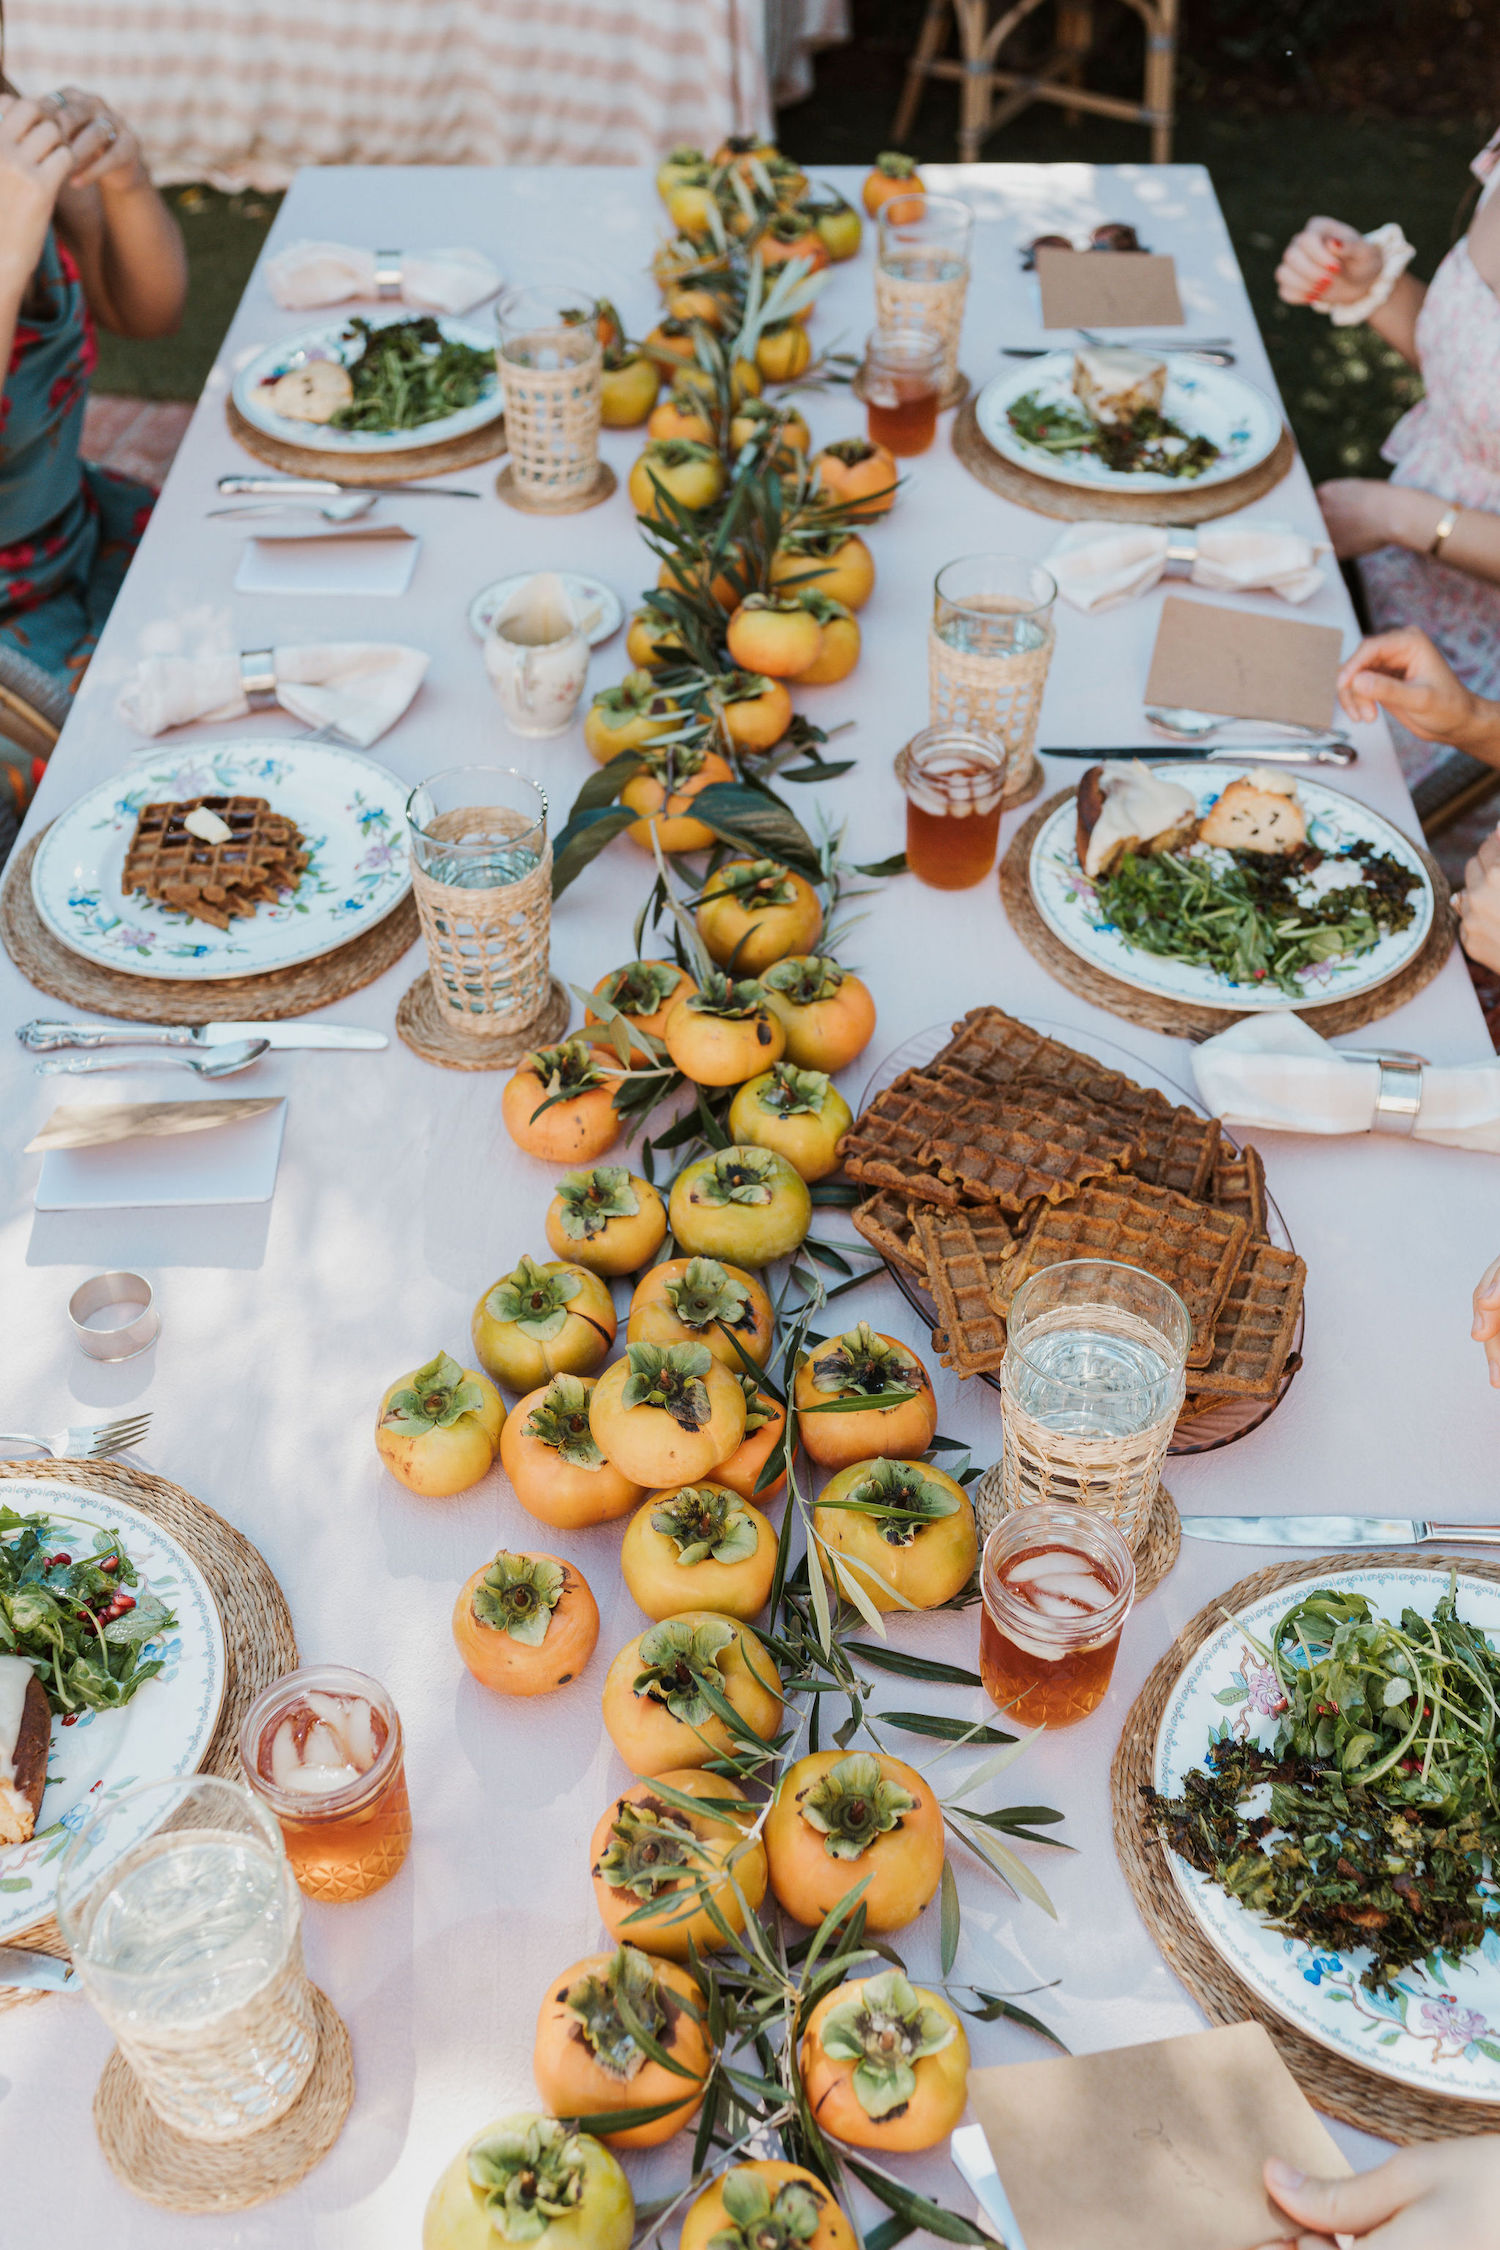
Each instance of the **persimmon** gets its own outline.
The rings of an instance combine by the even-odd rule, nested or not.
[[[822,646],[822,629],[815,617],[793,598],[751,594],[730,618],[726,633],[727,647],[736,664],[748,671],[779,679],[797,678],[816,662]]]
[[[737,1084],[780,1056],[785,1044],[785,1030],[779,1018],[773,1014],[758,982],[752,979],[731,980],[718,970],[705,977],[702,985],[680,995],[667,1010],[662,1036],[673,1064],[689,1079],[702,1086],[724,1086]]]
[[[772,1890],[782,1909],[806,1926],[817,1927],[857,1886],[864,1884],[859,1901],[871,1932],[897,1931],[914,1921],[938,1891],[945,1854],[943,1810],[937,1794],[914,1768],[889,1754],[833,1750],[816,1752],[797,1761],[781,1775],[764,1829]]]
[[[494,1380],[518,1391],[530,1391],[559,1373],[590,1374],[601,1365],[614,1340],[617,1325],[612,1298],[604,1281],[574,1261],[536,1262],[525,1256],[480,1298],[472,1317],[473,1343],[481,1365]]]
[[[737,357],[732,363],[729,372],[730,404],[737,405],[747,398],[759,395],[763,388],[762,376],[753,361]],[[710,400],[717,398],[719,386],[717,374],[699,364],[684,364],[675,376],[677,384],[697,391]]]
[[[738,858],[725,862],[709,880],[696,905],[695,922],[708,955],[724,970],[752,978],[787,955],[808,952],[823,931],[823,911],[816,892],[806,878],[787,866],[769,859]]]
[[[811,440],[809,427],[800,412],[788,402],[771,403],[763,399],[751,399],[743,403],[732,417],[730,428],[730,447],[735,454],[759,438],[775,439],[774,456],[781,463],[808,452]]]
[[[660,369],[638,347],[623,345],[605,352],[601,380],[600,412],[603,425],[612,428],[635,427],[646,421],[654,406],[661,384]]]
[[[761,230],[756,246],[767,273],[782,265],[796,261],[805,262],[809,273],[820,271],[830,263],[829,252],[807,214],[795,211],[784,211],[773,216]]]
[[[700,396],[691,390],[679,390],[674,386],[673,390],[652,409],[648,423],[648,434],[654,440],[679,440],[709,445],[715,440],[713,422]]]
[[[936,1431],[937,1409],[930,1377],[920,1357],[896,1338],[874,1331],[863,1322],[802,1358],[796,1372],[794,1394],[799,1416],[799,1437],[810,1458],[820,1466],[836,1469],[875,1458],[916,1459],[926,1452]],[[884,1406],[872,1403],[879,1397],[892,1401]]]
[[[940,1994],[911,1985],[901,1971],[888,1970],[874,1977],[846,1982],[827,1993],[811,2012],[799,2051],[802,2080],[818,2128],[848,2145],[897,2152],[917,2151],[942,2144],[962,2117],[966,2104],[970,2049],[958,2014]]]
[[[859,659],[862,643],[861,630],[852,612],[843,604],[821,593],[813,586],[799,589],[795,598],[813,617],[820,627],[819,652],[814,662],[799,677],[799,685],[812,686],[838,684],[852,673]]]
[[[711,159],[716,169],[732,165],[747,181],[753,177],[752,167],[776,158],[778,154],[775,143],[756,133],[728,135],[719,145]]]
[[[600,1377],[590,1401],[590,1429],[600,1448],[623,1474],[649,1489],[688,1483],[705,1476],[736,1450],[743,1436],[746,1404],[736,1378],[700,1343],[664,1346],[630,1342],[625,1355]]]
[[[560,1181],[543,1223],[549,1245],[557,1255],[602,1276],[615,1277],[638,1271],[656,1256],[666,1236],[666,1210],[656,1187],[622,1166],[605,1166],[567,1173]]]
[[[632,1028],[655,1040],[664,1038],[666,1020],[673,1007],[698,989],[690,975],[673,962],[657,960],[636,960],[611,971],[593,986],[593,994],[609,1003],[627,1017]],[[585,1016],[589,1025],[605,1019],[590,1009]]]
[[[679,144],[672,149],[658,167],[655,176],[655,183],[658,193],[665,202],[672,189],[708,169],[708,160],[704,150],[685,144]]]
[[[628,674],[622,682],[597,692],[584,719],[584,740],[595,760],[604,765],[625,751],[637,749],[675,729],[675,706],[660,694],[648,668],[640,668]]]
[[[660,563],[657,579],[657,590],[711,598],[726,615],[730,615],[743,597],[744,587],[730,574],[739,559],[732,549],[725,557],[721,566],[710,573],[706,564],[691,563],[680,557],[666,555]]]
[[[395,1380],[382,1395],[375,1431],[376,1450],[393,1475],[411,1491],[430,1497],[446,1497],[469,1488],[489,1472],[500,1446],[507,1413],[494,1385],[480,1372],[464,1368],[442,1351],[422,1367]]]
[[[830,442],[814,458],[812,465],[817,484],[833,499],[841,503],[848,515],[867,520],[889,512],[894,503],[899,472],[894,456],[885,447],[857,437]]]
[[[729,1108],[728,1127],[736,1143],[772,1149],[786,1158],[809,1185],[837,1170],[842,1139],[854,1122],[850,1106],[832,1086],[826,1073],[802,1071],[782,1060],[738,1089]]]
[[[599,1637],[599,1611],[586,1581],[576,1567],[554,1556],[500,1551],[465,1582],[455,1602],[451,1630],[466,1667],[481,1684],[503,1694],[528,1697],[549,1693],[573,1680],[586,1666]]]
[[[740,1380],[747,1407],[745,1436],[736,1452],[714,1469],[714,1480],[742,1496],[766,1507],[785,1491],[787,1473],[784,1461],[778,1473],[761,1487],[760,1478],[785,1433],[786,1410],[768,1393],[758,1387],[750,1376],[742,1374]]]
[[[787,1059],[800,1068],[836,1073],[849,1065],[868,1045],[876,1027],[876,1009],[866,984],[829,956],[790,955],[770,967],[761,979],[768,1004],[784,1031]]]
[[[631,1784],[599,1820],[589,1846],[593,1885],[601,1919],[610,1937],[645,1948],[658,1957],[686,1960],[691,1944],[700,1954],[720,1948],[727,1940],[704,1902],[706,1897],[734,1932],[744,1928],[745,1906],[757,1911],[765,1895],[767,1875],[765,1849],[758,1835],[749,1835],[756,1811],[736,1783],[696,1768],[680,1768]],[[686,1796],[696,1801],[693,1810],[679,1801]]]
[[[757,1269],[795,1251],[806,1237],[811,1218],[811,1200],[807,1186],[787,1160],[773,1151],[733,1144],[691,1163],[678,1176],[669,1195],[669,1224],[683,1250]]]
[[[797,319],[769,322],[762,330],[756,344],[755,365],[767,381],[778,383],[794,381],[806,372],[812,360],[812,345],[806,329]]]
[[[684,1967],[626,1945],[579,1961],[552,1983],[539,2015],[534,2054],[534,2082],[548,2110],[570,2119],[674,2103],[665,2116],[598,2136],[610,2148],[645,2148],[661,2145],[692,2119],[700,2105],[712,2057],[700,1988]],[[636,2041],[636,2025],[680,2068],[669,2070]]]
[[[686,652],[677,627],[644,605],[632,615],[627,628],[626,651],[634,668],[651,671],[680,660]]]
[[[715,331],[721,331],[726,323],[726,301],[721,293],[701,283],[684,282],[674,285],[666,294],[666,313],[671,319],[690,323],[696,322]]]
[[[603,1454],[592,1435],[588,1413],[595,1380],[562,1373],[519,1399],[500,1434],[500,1460],[521,1506],[536,1519],[563,1530],[583,1528],[629,1515],[644,1497],[646,1488],[623,1475]]]
[[[626,488],[638,515],[649,523],[668,520],[670,513],[664,494],[681,508],[696,511],[709,506],[721,493],[726,478],[722,458],[713,446],[685,439],[651,439],[631,469]]]
[[[576,1037],[529,1053],[504,1087],[501,1102],[502,1118],[513,1140],[525,1152],[551,1162],[586,1163],[609,1149],[620,1136],[623,1122],[613,1103],[613,1084],[598,1067],[597,1051],[585,1040]]]
[[[724,728],[737,750],[753,755],[773,748],[784,738],[794,715],[790,696],[783,682],[764,675],[738,672],[729,676],[714,695]]]
[[[632,1516],[621,1546],[620,1567],[628,1591],[647,1616],[660,1620],[690,1610],[704,1610],[750,1622],[767,1606],[776,1563],[777,1535],[759,1509],[717,1482],[707,1480],[652,1495]]]
[[[498,2243],[544,2238],[548,2250],[629,2250],[634,2232],[634,2199],[621,2165],[600,2142],[537,2112],[518,2112],[496,2120],[466,2145],[445,2169],[431,2195],[423,2220],[422,2250],[497,2250]]]
[[[701,1343],[724,1365],[738,1376],[747,1360],[764,1367],[776,1336],[774,1312],[769,1295],[754,1274],[708,1257],[675,1258],[651,1267],[636,1285],[627,1317],[626,1341],[664,1344]]]
[[[666,361],[674,361],[684,366],[696,360],[697,338],[693,323],[669,317],[664,318],[648,335],[645,341],[647,349]]]
[[[783,1706],[781,1680],[767,1649],[748,1625],[704,1611],[692,1611],[653,1625],[622,1649],[609,1668],[603,1691],[603,1719],[612,1742],[635,1774],[650,1778],[680,1767],[701,1768],[734,1752],[736,1737],[703,1688],[706,1681],[735,1711],[738,1733],[753,1743],[770,1743],[780,1725]]]
[[[769,575],[772,588],[794,585],[800,590],[814,588],[856,613],[866,604],[875,585],[875,564],[869,549],[857,532],[796,533],[784,540],[771,559]]]
[[[833,194],[829,201],[816,206],[814,221],[818,233],[833,263],[845,262],[857,255],[863,237],[863,226],[859,213],[841,195]]]
[[[926,192],[913,159],[898,152],[887,151],[881,153],[862,187],[862,199],[866,213],[872,218],[876,217],[883,206],[894,198],[918,196]]]
[[[972,1577],[979,1555],[972,1506],[963,1488],[939,1469],[911,1460],[867,1459],[840,1470],[819,1495],[813,1515],[817,1536],[877,1610],[936,1608],[960,1593]],[[826,1579],[838,1584],[840,1571],[820,1548],[819,1561]]]
[[[699,2194],[684,2217],[678,2250],[758,2250],[764,2245],[791,2250],[857,2250],[858,2238],[825,2184],[804,2167],[768,2159],[755,2159],[730,2167]]]
[[[642,748],[643,770],[626,781],[620,793],[622,803],[642,816],[624,832],[640,848],[651,852],[653,830],[665,853],[693,853],[710,849],[715,841],[714,831],[690,813],[693,799],[712,784],[733,782],[732,768],[717,753],[697,745],[680,743]]]

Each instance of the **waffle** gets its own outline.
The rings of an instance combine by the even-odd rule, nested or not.
[[[1209,1196],[1220,1139],[1218,1120],[1202,1117],[1184,1106],[1171,1104],[1149,1089],[1134,1088],[1118,1105],[1123,1118],[1136,1124],[1143,1146],[1133,1168],[1142,1181],[1202,1201]]]
[[[1267,1242],[1252,1242],[1229,1288],[1215,1324],[1213,1354],[1206,1367],[1188,1374],[1189,1388],[1202,1406],[1220,1396],[1269,1397],[1274,1394],[1284,1374],[1302,1300],[1306,1269],[1302,1259]]]
[[[1074,1194],[1085,1181],[1114,1173],[1129,1162],[1134,1151],[1129,1136],[1117,1135],[1113,1146],[1106,1146],[1087,1125],[1061,1123],[1037,1108],[997,1108],[990,1123],[969,1109],[961,1110],[948,1127],[929,1142],[924,1156],[937,1162],[941,1180],[959,1184],[969,1198],[1021,1214],[1035,1200],[1055,1203]]]
[[[873,1188],[884,1187],[913,1198],[955,1208],[960,1199],[957,1187],[941,1180],[923,1153],[935,1125],[939,1126],[954,1104],[954,1091],[920,1071],[907,1071],[875,1100],[842,1140],[843,1164],[851,1176]]]
[[[1013,1018],[997,1007],[982,1007],[969,1011],[954,1028],[954,1035],[933,1066],[960,1069],[991,1085],[1006,1085],[1022,1077],[1041,1077],[1065,1088],[1086,1091],[1089,1084],[1110,1080],[1124,1088],[1130,1081]]]
[[[1244,1218],[1200,1204],[1174,1192],[1133,1181],[1128,1183],[1090,1183],[1070,1202],[1043,1211],[1021,1254],[997,1270],[997,1305],[1006,1311],[1021,1283],[1039,1270],[1067,1259],[1103,1258],[1139,1267],[1171,1285],[1184,1302],[1192,1323],[1192,1340],[1187,1356],[1188,1367],[1206,1367],[1215,1350],[1215,1321],[1249,1242],[1249,1224]]]
[[[901,1265],[919,1279],[926,1274],[920,1249],[916,1241],[913,1224],[913,1205],[890,1191],[882,1189],[854,1208],[850,1215],[855,1230],[888,1261]]]
[[[294,889],[311,856],[297,827],[260,797],[212,796],[143,806],[126,855],[122,877],[122,892],[143,891],[149,898],[227,931],[234,917],[252,915],[260,903],[273,902]],[[233,831],[228,842],[213,845],[185,828],[186,817],[200,808],[213,813]]]
[[[997,1214],[939,1213],[923,1207],[916,1210],[916,1229],[947,1342],[942,1361],[964,1376],[999,1368],[1005,1349],[1005,1323],[993,1304],[992,1289],[1010,1233]]]
[[[1264,1166],[1258,1151],[1250,1146],[1237,1150],[1232,1143],[1220,1140],[1215,1159],[1211,1184],[1212,1199],[1216,1207],[1238,1213],[1249,1221],[1253,1240],[1266,1240],[1267,1199]]]

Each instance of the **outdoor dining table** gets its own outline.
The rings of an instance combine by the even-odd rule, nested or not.
[[[279,1181],[269,1206],[39,1215],[25,1143],[64,1089],[37,1077],[9,1033],[27,1017],[62,1013],[0,957],[3,1409],[45,1427],[144,1405],[155,1416],[143,1460],[246,1530],[288,1594],[304,1657],[358,1665],[393,1691],[405,1731],[416,1840],[401,1876],[367,1903],[306,1910],[308,1962],[350,2026],[359,2090],[342,2140],[283,2201],[219,2222],[156,2213],[115,2184],[96,2145],[88,2109],[110,2036],[82,1999],[54,1998],[0,2016],[0,2241],[90,2240],[167,2250],[222,2241],[238,2250],[412,2250],[429,2186],[461,2142],[492,2118],[532,2103],[531,2032],[547,1979],[600,1944],[586,1851],[593,1822],[627,1776],[599,1721],[606,1662],[642,1625],[615,1569],[618,1526],[563,1537],[601,1602],[600,1651],[581,1682],[539,1704],[501,1701],[464,1673],[449,1633],[455,1589],[497,1546],[549,1545],[496,1471],[459,1499],[420,1500],[383,1472],[371,1436],[382,1387],[442,1348],[465,1358],[473,1303],[524,1252],[539,1253],[553,1170],[517,1152],[500,1121],[500,1075],[438,1071],[393,1040],[382,1054],[271,1053],[235,1089],[290,1097]],[[1183,1511],[1494,1514],[1498,1401],[1468,1334],[1470,1289],[1500,1240],[1491,1160],[1417,1142],[1262,1135],[1269,1185],[1308,1269],[1305,1363],[1278,1412],[1241,1443],[1167,1466]],[[579,568],[605,577],[630,604],[656,570],[623,491],[590,513],[550,519],[513,512],[492,495],[492,466],[443,478],[482,490],[481,504],[397,493],[379,507],[424,542],[410,592],[397,602],[236,598],[230,587],[248,525],[208,518],[220,474],[251,467],[225,427],[224,399],[237,360],[308,322],[279,310],[253,275],[28,822],[30,833],[143,749],[113,714],[119,680],[162,624],[246,649],[308,638],[399,638],[431,652],[431,675],[412,708],[371,754],[410,782],[461,760],[516,766],[547,789],[554,831],[592,767],[578,728],[551,742],[507,734],[464,613],[485,582],[534,567]],[[1074,2051],[1167,2037],[1203,2021],[1140,1924],[1111,1843],[1107,1771],[1122,1719],[1144,1678],[1190,1615],[1268,1554],[1185,1541],[1177,1567],[1131,1616],[1108,1702],[1080,1726],[1039,1739],[989,1797],[1056,1805],[1071,1852],[1031,1853],[1058,1909],[1055,1921],[960,1856],[960,1979],[1019,1992]],[[857,769],[797,798],[803,823],[842,825],[850,861],[881,860],[904,841],[893,754],[927,718],[925,635],[935,570],[980,549],[1043,557],[1060,527],[990,493],[951,454],[946,422],[870,540],[879,571],[855,676],[797,699]],[[301,173],[270,239],[473,243],[514,280],[584,268],[641,334],[656,315],[647,263],[662,223],[649,172],[354,168]],[[1037,232],[1122,219],[1175,258],[1189,328],[1233,337],[1240,374],[1273,392],[1273,381],[1208,173],[1198,167],[1097,166],[933,168],[928,184],[967,195],[979,216],[961,363],[976,384],[996,373],[1000,346],[1044,340],[1020,249]],[[1190,1048],[1099,1012],[1034,962],[1008,926],[995,883],[945,895],[902,876],[881,886],[840,952],[868,981],[880,1012],[873,1045],[842,1081],[854,1104],[878,1060],[916,1033],[989,1001],[1071,1037],[1106,1039],[1191,1091]],[[1143,685],[1161,593],[1091,618],[1060,607],[1041,743],[1139,742]],[[564,895],[553,918],[553,970],[584,988],[629,956],[648,862],[622,839]],[[164,1325],[154,1354],[110,1368],[74,1351],[63,1310],[80,1279],[121,1266],[155,1282]],[[1360,1036],[1453,1063],[1488,1052],[1479,1012],[1457,953],[1421,995]],[[871,249],[835,271],[813,322],[819,345],[859,348],[871,321]],[[941,1426],[987,1465],[1000,1450],[997,1394],[935,1367]],[[1415,819],[1383,726],[1361,726],[1347,787],[1412,833]],[[893,1621],[901,1646],[973,1664],[977,1611]],[[933,1355],[918,1319],[880,1270],[839,1306]],[[424,958],[416,951],[333,1014],[386,1030]],[[1301,462],[1257,510],[1319,536],[1316,500]],[[801,400],[817,442],[862,429],[863,409],[835,386]],[[1023,2029],[973,2026],[978,2064],[1045,2054]],[[1342,581],[1333,567],[1301,615],[1358,634]],[[973,2209],[941,2149],[899,2167],[916,2183]],[[630,2167],[647,2194],[685,2174],[687,2140]],[[937,1974],[936,1906],[902,1945],[914,1976]],[[172,738],[292,736],[280,712]],[[122,1067],[94,1088],[140,1099],[178,1088]],[[640,433],[605,433],[603,450],[624,482]],[[980,1717],[979,1691],[933,1689],[932,1707]],[[628,668],[618,640],[595,652],[591,688]],[[1355,2163],[1373,2162],[1379,2145],[1336,2128]],[[826,1240],[851,1239],[837,1210],[818,1218]],[[1052,762],[1051,789],[1077,779],[1077,763]]]

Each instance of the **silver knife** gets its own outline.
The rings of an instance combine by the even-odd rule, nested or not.
[[[1312,741],[1289,744],[1284,740],[1272,743],[1237,742],[1208,746],[1181,747],[1153,744],[1112,746],[1036,746],[1039,756],[1100,761],[1138,758],[1153,764],[1165,761],[1236,764],[1243,763],[1297,765],[1308,764],[1349,768],[1359,761],[1356,747],[1340,741]]]
[[[263,495],[282,496],[294,493],[327,496],[360,492],[389,493],[402,497],[411,494],[479,499],[481,493],[468,488],[433,487],[418,483],[405,483],[372,485],[350,480],[289,476],[267,477],[244,475],[224,475],[217,480],[217,489],[226,496],[245,495]]]
[[[24,1948],[0,1946],[0,1988],[45,1991],[67,1991],[74,1986],[75,1973],[71,1960]]]
[[[1404,1547],[1431,1544],[1470,1544],[1500,1547],[1500,1525],[1468,1524],[1401,1518],[1325,1515],[1227,1516],[1183,1516],[1182,1529],[1187,1536],[1208,1541],[1259,1546],[1327,1549]]]
[[[140,1044],[160,1046],[214,1048],[259,1038],[275,1049],[384,1050],[389,1044],[387,1035],[377,1030],[297,1019],[260,1024],[218,1022],[197,1026],[74,1023],[33,1020],[17,1028],[17,1041],[33,1051]]]

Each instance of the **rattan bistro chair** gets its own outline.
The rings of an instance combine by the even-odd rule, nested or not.
[[[910,63],[892,131],[894,145],[906,145],[928,77],[956,80],[960,87],[959,160],[977,162],[986,139],[1035,101],[1051,102],[1074,114],[1084,112],[1137,123],[1151,129],[1151,162],[1170,162],[1174,121],[1174,88],[1179,0],[1127,0],[1143,22],[1146,45],[1141,103],[1088,90],[1081,82],[1095,36],[1094,0],[1055,0],[1054,46],[1035,69],[1021,72],[1000,66],[1000,51],[1044,0],[1016,0],[991,21],[988,0],[931,0]],[[954,18],[958,28],[960,55],[952,59],[943,53]]]
[[[0,869],[4,865],[15,840],[21,810],[29,799],[35,766],[50,756],[70,707],[70,696],[50,674],[4,644],[0,644]]]

